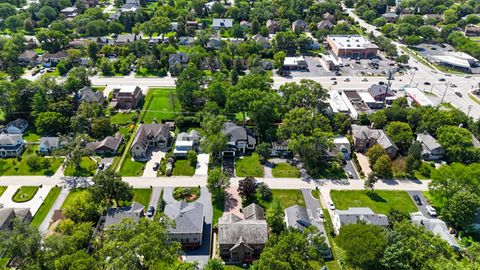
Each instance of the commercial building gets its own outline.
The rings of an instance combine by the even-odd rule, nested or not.
[[[296,57],[286,57],[284,61],[283,68],[285,70],[306,70],[308,69],[308,65],[304,57],[303,56],[300,56]]]
[[[404,89],[409,99],[413,102],[421,106],[435,106],[435,105],[420,89],[416,88],[406,88]]]
[[[372,43],[365,38],[359,35],[328,35],[326,39],[327,44],[335,54],[337,57],[346,58],[372,58],[376,57],[378,50],[378,46]]]
[[[440,55],[434,55],[431,57],[432,61],[436,63],[446,67],[463,71],[463,72],[472,73],[472,68],[478,67],[479,61],[475,58],[466,53],[460,52],[449,52],[451,53]]]

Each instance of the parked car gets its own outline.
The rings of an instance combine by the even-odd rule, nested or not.
[[[104,163],[100,163],[98,166],[99,171],[100,170],[103,170],[105,166],[105,164]]]
[[[427,211],[429,215],[433,217],[437,216],[437,212],[436,211],[431,205],[427,205],[426,208]]]
[[[440,78],[437,80],[444,82],[442,81],[446,81],[446,79],[444,78]]]
[[[431,83],[429,82],[424,82],[424,85],[431,85]]]
[[[465,78],[472,78],[472,76],[470,75],[466,75]]]
[[[351,171],[347,171],[346,173],[349,179],[350,178],[354,178],[353,173]]]
[[[423,204],[422,201],[418,195],[413,195],[413,197],[414,201],[418,204],[416,205],[422,205]]]
[[[154,215],[155,209],[153,206],[149,206],[146,213],[147,217],[152,217]]]
[[[462,93],[461,93],[457,91],[455,93],[458,97],[462,97]]]
[[[328,204],[329,209],[331,210],[335,210],[336,209],[334,203],[330,201]]]
[[[161,165],[157,162],[155,162],[153,168],[154,171],[157,171],[159,169],[159,165]]]
[[[335,81],[334,80],[333,85],[337,85],[337,81]]]
[[[335,79],[337,78],[333,77],[329,80],[337,80]]]
[[[367,82],[369,80],[367,78],[363,78],[362,81],[363,82]]]
[[[319,218],[323,219],[325,217],[323,211],[323,209],[322,208],[318,208],[317,211],[317,215],[318,213]]]
[[[457,85],[452,83],[451,86],[452,88],[456,88],[457,86]]]
[[[351,79],[348,78],[344,79],[344,82],[350,82],[350,80]]]

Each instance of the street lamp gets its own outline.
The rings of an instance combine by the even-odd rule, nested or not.
[[[394,79],[393,74],[394,73],[392,69],[388,69],[386,73],[387,83],[386,92],[384,96],[383,104],[383,108],[387,107],[386,106],[386,99],[388,95],[389,90],[391,86],[391,81]]]
[[[442,96],[442,98],[440,104],[442,104],[446,95],[446,94],[448,87],[450,84],[451,83],[447,82],[446,85],[444,92]]]

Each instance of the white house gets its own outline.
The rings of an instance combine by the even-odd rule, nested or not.
[[[389,225],[388,218],[386,215],[374,213],[370,208],[366,207],[353,207],[346,210],[335,210],[333,217],[333,226],[336,233],[339,234],[340,229],[342,225],[351,224],[355,224],[360,222],[364,222],[368,224],[376,225],[386,227]]]
[[[213,29],[218,30],[222,28],[231,28],[233,25],[233,19],[213,19],[212,28],[215,28]]]
[[[0,134],[0,158],[13,157],[20,157],[24,149],[24,145],[25,143],[23,139],[21,134]]]

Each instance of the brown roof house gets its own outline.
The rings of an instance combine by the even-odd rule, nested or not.
[[[132,85],[125,85],[121,86],[113,88],[112,99],[110,105],[110,107],[127,110],[136,108],[143,97],[143,94],[140,87]]]
[[[115,155],[117,152],[123,140],[123,136],[120,132],[116,132],[115,136],[108,136],[102,140],[100,141],[91,142],[87,143],[86,148],[100,155]]]
[[[68,56],[67,52],[63,51],[58,51],[60,52],[52,53],[46,53],[42,55],[39,57],[39,61],[46,67],[56,66],[58,62],[62,60],[67,58]]]
[[[231,213],[224,213],[218,223],[218,235],[219,253],[223,260],[228,263],[232,263],[251,262],[257,258],[258,258],[266,243],[268,238],[268,226],[264,216],[264,210],[256,204],[252,204],[243,209],[244,219]]]
[[[139,160],[146,160],[150,147],[165,147],[168,145],[171,138],[170,129],[169,125],[153,123],[151,124],[140,124],[138,128],[130,150],[133,158]]]
[[[31,66],[35,65],[37,57],[37,53],[35,51],[31,50],[27,50],[18,56],[18,60],[21,66]]]
[[[379,129],[373,129],[367,126],[362,126],[354,124],[352,127],[352,132],[355,150],[360,152],[364,152],[372,146],[378,144],[385,150],[391,159],[395,157],[397,153],[398,149],[396,145],[388,136],[383,130]]]
[[[306,22],[300,19],[298,19],[292,23],[292,30],[294,33],[298,33],[303,32],[307,29],[308,25]]]

